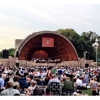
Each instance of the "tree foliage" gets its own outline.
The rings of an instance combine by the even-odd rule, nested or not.
[[[12,56],[13,57],[16,49],[14,48],[10,48],[9,51],[9,56]]]
[[[80,37],[78,34],[79,33],[75,33],[77,32],[72,29],[60,29],[56,31],[58,32],[64,36],[70,41],[71,41],[71,42],[74,46],[76,48],[76,52],[77,51],[79,56],[80,56],[79,52],[80,54],[80,50],[77,48],[80,48],[79,42],[80,43],[79,41]]]
[[[56,31],[58,32],[64,36],[68,39],[69,39],[76,49],[77,52],[79,57],[82,58],[83,57],[83,53],[86,51],[90,53],[89,54],[91,60],[95,60],[95,56],[96,58],[95,53],[95,48],[92,46],[95,41],[95,40],[97,36],[99,40],[100,38],[96,33],[91,31],[87,32],[84,32],[80,35],[79,35],[72,29],[60,29]],[[100,55],[100,49],[98,49],[98,55]]]
[[[98,37],[98,35],[94,32],[88,31],[90,32],[84,32],[81,34],[81,38],[83,41],[83,47],[84,45],[83,50],[89,52],[89,55],[91,59],[95,60],[95,50],[93,46],[92,46],[95,41],[96,37]]]
[[[0,53],[0,58],[2,58],[2,50]]]

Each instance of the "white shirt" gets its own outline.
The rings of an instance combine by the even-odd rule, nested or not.
[[[41,78],[45,77],[47,73],[44,72],[40,74]]]
[[[82,86],[82,80],[78,79],[76,81],[76,86]]]
[[[40,73],[38,72],[36,72],[35,76],[40,76]]]
[[[17,89],[9,88],[4,90],[1,92],[1,95],[10,96],[14,96],[14,94],[20,94],[20,93]]]

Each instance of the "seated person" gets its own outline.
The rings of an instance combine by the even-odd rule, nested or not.
[[[54,94],[60,94],[61,93],[61,89],[62,85],[56,74],[53,74],[52,76],[53,78],[49,80],[47,87],[50,88],[51,92]]]
[[[76,89],[78,89],[82,90],[87,89],[86,85],[83,84],[82,79],[79,75],[78,77],[77,75],[75,85]]]
[[[65,79],[63,83],[62,92],[68,93],[69,91],[71,95],[74,91],[74,84],[70,79],[70,77],[65,77]]]
[[[77,90],[77,91],[73,93],[73,96],[83,96],[83,94],[81,90]]]
[[[58,69],[57,71],[59,76],[60,75],[63,73],[62,69]]]
[[[57,82],[61,84],[61,83],[56,74],[53,74],[52,77],[53,78],[49,80],[48,85],[52,82]]]
[[[30,94],[31,95],[42,95],[43,94],[43,90],[38,86],[36,81],[32,80],[30,86],[29,85],[28,90]]]
[[[14,81],[14,85],[13,88],[20,90],[20,85],[18,81],[19,77],[20,76],[15,75],[13,81]]]
[[[50,88],[47,87],[45,91],[44,96],[51,96],[52,94]]]
[[[14,96],[15,94],[20,95],[20,93],[17,89],[13,89],[14,83],[10,81],[8,81],[6,85],[6,89],[2,91],[0,95],[7,96]]]

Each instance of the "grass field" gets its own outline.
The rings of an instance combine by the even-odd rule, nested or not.
[[[88,94],[90,97],[92,95],[92,91],[89,89],[85,90],[82,90],[83,94]]]

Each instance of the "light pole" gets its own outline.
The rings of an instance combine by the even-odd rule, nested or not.
[[[84,54],[84,66],[86,66],[86,55],[87,51],[85,51]]]
[[[94,42],[93,47],[95,47],[96,51],[96,68],[97,66],[97,52],[99,44],[98,43],[98,39],[96,37],[95,44]]]

